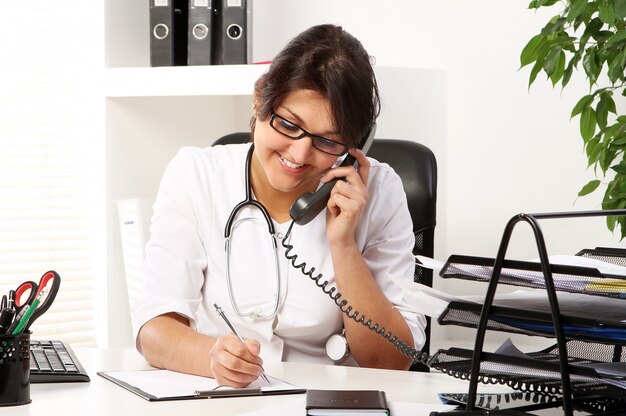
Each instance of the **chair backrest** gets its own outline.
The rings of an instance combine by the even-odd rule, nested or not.
[[[436,223],[437,175],[437,165],[435,156],[429,148],[419,143],[407,140],[387,139],[375,139],[367,155],[391,166],[401,178],[406,195],[413,226],[413,232],[415,236],[415,245],[412,253],[426,256],[432,258],[434,254],[434,231]],[[250,140],[250,133],[232,133],[217,140],[214,144],[225,144],[244,143]],[[432,271],[416,266],[415,270],[414,281],[432,287]],[[430,318],[427,316],[426,341],[422,351],[430,352]],[[428,367],[421,364],[415,364],[410,369],[414,371],[428,371]]]
[[[436,223],[437,167],[435,156],[428,147],[413,141],[392,139],[376,139],[368,152],[368,156],[390,165],[402,179],[403,185],[407,198],[408,206],[412,220],[415,239],[414,253],[432,258],[434,254],[434,231]],[[414,281],[432,287],[432,271],[415,266]],[[427,316],[426,342],[421,351],[430,353],[430,337],[431,319]],[[428,366],[418,363],[411,367],[411,371],[429,371]]]

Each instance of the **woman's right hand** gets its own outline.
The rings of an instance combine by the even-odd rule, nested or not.
[[[227,334],[218,338],[214,345],[209,352],[211,359],[211,369],[218,384],[236,387],[245,387],[258,378],[263,374],[262,361],[259,356],[260,352],[260,345],[258,341],[251,339],[246,339],[244,344],[241,343],[238,337],[232,334]]]

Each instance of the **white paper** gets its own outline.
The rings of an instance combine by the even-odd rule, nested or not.
[[[389,274],[389,278],[402,289],[404,298],[410,306],[412,312],[422,314],[436,319],[445,311],[451,301],[463,300],[464,301],[473,301],[481,299],[481,297],[474,296],[458,297],[419,283],[414,282],[401,279]],[[405,308],[398,308],[404,310]]]
[[[626,267],[620,266],[615,264],[592,258],[582,256],[568,255],[553,255],[548,257],[551,264],[567,265],[585,267],[597,269],[601,273],[607,275],[611,275],[626,276]],[[539,262],[539,259],[534,259],[533,262]],[[626,288],[626,280],[624,284]]]
[[[442,269],[445,264],[444,262],[427,257],[419,255],[414,256],[418,262],[418,266],[428,269],[432,270],[438,273]]]

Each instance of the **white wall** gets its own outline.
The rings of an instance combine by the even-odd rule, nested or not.
[[[584,74],[575,74],[567,89],[553,88],[541,73],[529,92],[527,88],[529,68],[519,70],[519,54],[526,43],[558,9],[537,12],[527,9],[528,0],[471,2],[460,0],[396,0],[385,2],[370,0],[322,0],[289,2],[278,0],[256,0],[254,8],[254,60],[269,60],[289,38],[311,25],[328,22],[340,24],[361,40],[378,65],[445,69],[447,76],[447,139],[439,148],[444,149],[446,161],[439,173],[440,181],[436,257],[445,260],[451,253],[495,257],[505,223],[514,215],[521,212],[566,211],[600,208],[601,192],[577,200],[578,190],[594,176],[587,166],[578,129],[578,119],[570,120],[569,115],[575,103],[588,90]],[[563,220],[543,223],[549,254],[573,254],[582,248],[593,246],[620,246],[619,238],[609,233],[602,219],[587,220]],[[509,253],[521,260],[538,257],[527,227],[522,226],[514,236]],[[484,293],[485,285],[436,279],[435,286],[457,294]],[[453,337],[443,328],[435,329],[435,345],[443,337]],[[455,326],[454,333],[466,337],[474,332],[460,331]]]

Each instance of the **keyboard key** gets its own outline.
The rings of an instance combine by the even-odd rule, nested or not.
[[[53,371],[65,371],[65,368],[63,364],[59,358],[56,351],[50,350],[46,350],[45,353],[46,353],[46,357],[50,363],[51,367]]]

